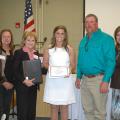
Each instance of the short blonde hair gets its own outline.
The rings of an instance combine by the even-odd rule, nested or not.
[[[33,37],[34,37],[36,43],[37,41],[37,36],[35,32],[26,32],[28,31],[24,32],[22,38],[21,47],[24,47],[25,43],[24,45],[26,39],[27,39],[28,36]]]

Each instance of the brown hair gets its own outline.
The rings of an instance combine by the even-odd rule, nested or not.
[[[117,50],[120,44],[117,42],[117,38],[116,37],[118,32],[120,32],[120,26],[119,26],[115,29],[114,34],[114,36],[116,44],[116,45]]]
[[[2,31],[1,29],[0,36],[0,48],[2,48],[2,36],[4,32],[9,32],[11,36],[11,40],[10,45],[9,45],[11,50],[13,51],[14,47],[13,36],[12,31],[9,29],[3,29]]]
[[[85,17],[85,21],[88,17],[94,17],[96,22],[98,22],[98,17],[94,14],[89,14]]]
[[[36,43],[37,41],[37,36],[35,32],[30,32],[26,31],[25,33],[24,31],[22,38],[21,47],[24,47],[24,43],[28,36],[33,37],[34,37]]]
[[[62,46],[63,47],[66,49],[68,44],[68,35],[66,27],[62,25],[58,26],[56,26],[53,31],[53,35],[51,41],[51,47],[50,45],[51,48],[55,47],[56,43],[56,40],[55,35],[56,31],[60,30],[58,29],[63,29],[65,34],[65,36]]]

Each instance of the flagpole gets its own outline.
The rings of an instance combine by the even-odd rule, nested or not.
[[[35,4],[36,8],[36,22],[35,26],[37,35],[38,35],[38,26],[37,28],[38,20],[38,15],[37,17],[38,12],[37,1],[37,0],[36,1],[36,6]]]
[[[39,21],[38,27],[38,31],[39,32],[38,36],[39,34],[38,38],[40,43],[42,42],[43,40],[43,0],[38,0],[38,6],[40,15],[39,13],[38,16],[38,23]],[[41,44],[40,44],[39,45],[39,50],[40,48],[39,52],[41,52]]]
[[[39,7],[38,0],[36,0],[36,31],[38,38],[38,46],[37,44],[38,48],[37,46],[39,52],[40,50],[40,43],[39,45],[40,39],[40,31],[39,24],[40,26],[39,17],[38,11],[39,13]]]
[[[44,0],[41,0],[41,42],[43,42],[43,38],[44,26]]]
[[[39,27],[38,25],[39,29],[39,42],[41,42],[41,25],[40,27],[41,21],[40,15],[41,16],[39,13]],[[41,6],[41,0],[39,0],[39,5],[38,3],[39,7],[39,12],[42,13],[40,12],[41,8],[40,10]],[[41,52],[40,43],[39,45],[39,50],[40,48],[39,52]]]

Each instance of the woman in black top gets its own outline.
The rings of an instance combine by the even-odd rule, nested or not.
[[[10,107],[12,92],[13,84],[12,85],[13,79],[13,73],[12,69],[13,61],[13,36],[11,30],[7,29],[3,29],[0,34],[0,120],[1,118],[1,117],[4,113],[6,116],[6,120],[8,120],[9,115]]]
[[[36,106],[37,90],[37,85],[36,85],[33,83],[34,79],[28,80],[30,78],[26,78],[24,75],[23,70],[23,61],[28,60],[38,59],[38,53],[35,49],[35,45],[37,41],[36,34],[33,32],[25,32],[23,36],[22,45],[21,49],[16,50],[14,56],[14,69],[15,85],[16,90],[17,104],[17,114],[18,120],[35,120],[36,110]],[[39,65],[38,67],[40,67]]]
[[[114,73],[111,80],[112,95],[112,107],[111,116],[111,120],[120,120],[120,26],[118,27],[117,27],[114,33],[114,35],[116,43],[116,65]]]

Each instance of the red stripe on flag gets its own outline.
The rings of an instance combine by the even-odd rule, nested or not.
[[[28,28],[34,24],[34,18],[33,20],[29,22],[29,23],[24,26],[24,30],[28,29]]]
[[[32,8],[31,0],[25,0],[25,5],[24,18],[24,31],[35,31],[35,27],[33,15]],[[29,21],[30,21],[30,22],[29,23]],[[28,22],[28,23],[27,24],[27,22]]]
[[[32,31],[32,32],[36,32],[35,27]]]

